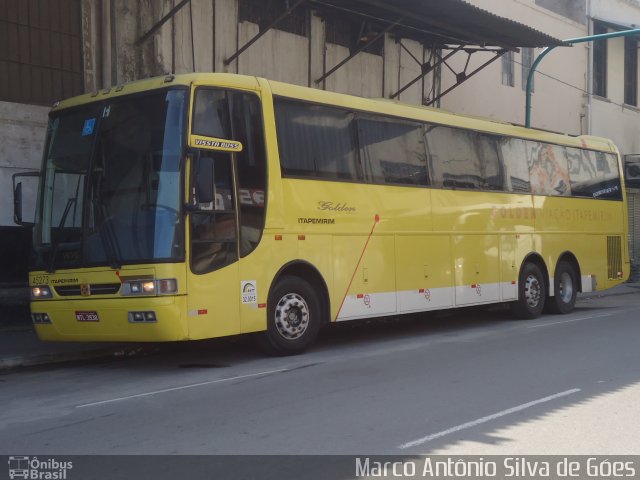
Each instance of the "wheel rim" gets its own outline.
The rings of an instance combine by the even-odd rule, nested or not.
[[[541,286],[540,282],[536,276],[531,274],[525,279],[524,291],[524,295],[526,302],[529,307],[534,308],[538,306],[540,302],[541,298]]]
[[[275,323],[278,333],[284,338],[288,340],[295,340],[301,337],[305,332],[309,324],[310,314],[308,305],[303,297],[295,293],[289,293],[282,296],[275,309]]]
[[[559,296],[562,302],[566,304],[570,303],[572,299],[574,290],[573,284],[573,280],[571,276],[568,272],[564,272],[560,275],[559,284]]]

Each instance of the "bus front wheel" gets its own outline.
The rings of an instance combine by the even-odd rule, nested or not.
[[[543,276],[539,267],[533,263],[526,263],[521,270],[518,285],[518,300],[514,303],[512,308],[513,312],[517,317],[525,319],[532,319],[541,315],[544,307],[546,295],[546,288]]]
[[[551,313],[562,314],[570,313],[574,310],[577,293],[577,276],[575,270],[571,264],[565,261],[558,262],[554,279],[554,297],[547,297],[547,308]]]
[[[279,279],[270,292],[267,304],[267,330],[259,335],[259,345],[266,353],[274,355],[293,355],[301,353],[308,348],[317,336],[321,323],[321,311],[319,298],[314,289],[308,282],[301,278],[294,276],[284,276]]]

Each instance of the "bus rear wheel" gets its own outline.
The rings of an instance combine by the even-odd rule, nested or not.
[[[577,276],[575,270],[571,264],[565,261],[558,262],[554,279],[554,297],[547,297],[547,308],[551,313],[562,314],[570,313],[574,310],[577,294]]]
[[[546,295],[546,288],[543,276],[539,267],[533,263],[526,263],[521,270],[518,285],[518,300],[512,304],[512,311],[518,318],[527,319],[532,319],[541,315],[544,307]]]
[[[284,276],[279,279],[270,292],[267,304],[267,330],[259,335],[259,345],[262,350],[271,355],[294,355],[304,352],[316,338],[321,324],[321,311],[319,298],[314,289],[308,282],[301,278],[294,276]]]

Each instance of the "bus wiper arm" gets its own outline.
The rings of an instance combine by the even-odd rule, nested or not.
[[[66,222],[66,219],[71,209],[72,205],[76,202],[76,198],[72,197],[68,199],[68,200],[58,225],[58,231],[60,231],[63,227]],[[55,260],[60,243],[59,239],[58,241],[53,241],[53,246],[47,273],[55,273]]]
[[[98,207],[101,211],[103,220],[98,234],[105,250],[105,253],[110,267],[114,269],[120,269],[121,265],[119,251],[119,246],[113,230],[113,227],[110,222],[104,205],[100,200],[96,199],[99,203]]]

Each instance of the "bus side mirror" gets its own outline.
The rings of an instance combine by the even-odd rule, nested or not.
[[[22,225],[22,184],[21,182],[14,186],[13,194],[14,196],[14,223],[19,224],[17,225]]]
[[[40,175],[38,172],[25,172],[14,174],[12,178],[13,184],[14,222],[20,226],[29,227],[33,225],[35,217],[35,193],[37,189],[37,181]],[[26,190],[32,194],[25,199],[23,195],[25,188],[23,185],[27,186]],[[19,177],[25,177],[23,181],[17,181]],[[25,212],[28,216],[25,220]]]
[[[200,155],[197,161],[197,167],[194,184],[195,186],[195,203],[196,205],[213,203],[214,199],[214,162],[212,157]]]

